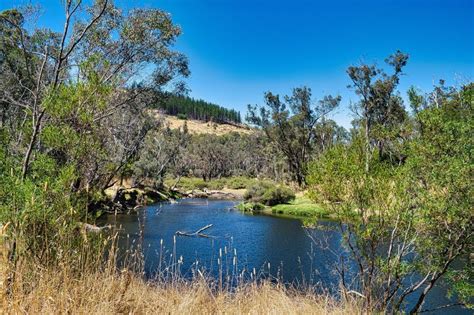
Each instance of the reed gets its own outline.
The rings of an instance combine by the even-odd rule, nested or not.
[[[175,314],[215,314],[329,314],[359,314],[359,309],[349,302],[338,302],[327,295],[316,295],[310,290],[298,290],[267,281],[242,283],[233,290],[212,290],[211,280],[205,277],[195,279],[188,281],[181,279],[170,282],[144,281],[141,276],[125,269],[117,272],[99,271],[81,275],[71,274],[66,268],[53,270],[36,270],[37,278],[33,286],[29,283],[17,283],[14,293],[6,301],[5,313],[54,314],[68,313],[97,314],[129,313],[138,314],[158,313]]]
[[[120,252],[117,247],[117,234],[112,232],[110,237],[102,239],[101,252],[97,252],[97,246],[92,246],[90,241],[84,242],[79,253],[71,254],[71,259],[64,253],[63,263],[46,265],[31,259],[23,259],[16,265],[14,281],[9,293],[3,296],[3,314],[60,314],[65,313],[98,314],[128,313],[137,314],[160,313],[175,314],[179,313],[208,314],[341,314],[360,313],[355,301],[339,301],[327,294],[316,293],[312,286],[299,287],[284,285],[278,278],[262,277],[266,270],[241,270],[238,266],[237,250],[227,246],[219,250],[216,259],[217,263],[218,277],[213,277],[196,260],[191,269],[192,277],[184,277],[182,271],[184,257],[176,257],[176,241],[168,256],[162,242],[159,267],[152,279],[145,278],[142,245],[132,241],[127,250]],[[82,258],[77,260],[79,254]]]

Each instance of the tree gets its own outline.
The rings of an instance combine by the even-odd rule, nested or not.
[[[427,296],[440,279],[452,279],[456,281],[452,287],[457,293],[459,300],[457,304],[468,305],[473,290],[472,277],[468,263],[463,270],[452,270],[453,261],[472,253],[474,235],[472,206],[472,152],[473,86],[468,84],[460,93],[454,93],[441,103],[426,102],[426,107],[416,114],[423,127],[423,132],[414,132],[404,143],[406,159],[401,165],[378,159],[378,153],[370,156],[368,172],[366,167],[365,130],[359,130],[348,145],[335,145],[310,166],[309,186],[312,198],[327,205],[341,222],[339,227],[344,237],[347,255],[341,257],[341,263],[337,268],[345,294],[356,294],[362,298],[363,304],[367,309],[394,312],[410,310],[410,313],[420,312]],[[412,304],[406,305],[409,295],[416,301]]]
[[[410,312],[414,313],[420,311],[428,294],[442,277],[449,276],[461,303],[469,303],[474,289],[474,280],[467,263],[462,270],[450,271],[454,261],[473,252],[474,248],[474,216],[472,209],[474,192],[472,184],[472,171],[474,142],[472,138],[474,113],[474,84],[470,83],[459,90],[450,87],[451,93],[439,98],[439,86],[429,95],[426,108],[415,115],[423,127],[423,132],[409,144],[406,166],[406,184],[412,203],[420,222],[417,252],[421,257],[420,272],[427,278],[421,285],[422,290]],[[438,94],[437,98],[432,98],[432,94]]]
[[[0,16],[0,28],[2,43],[0,48],[2,73],[0,99],[6,112],[15,113],[15,118],[10,122],[12,135],[16,140],[11,149],[23,155],[21,176],[25,178],[28,174],[32,158],[50,150],[41,139],[43,131],[62,125],[62,129],[68,128],[78,136],[97,132],[96,137],[111,136],[105,139],[98,139],[97,145],[105,152],[111,141],[116,141],[122,135],[128,138],[124,155],[114,162],[110,160],[105,162],[119,165],[106,167],[118,173],[129,159],[135,156],[140,142],[149,127],[142,129],[146,124],[142,118],[140,127],[136,118],[144,117],[145,107],[139,98],[151,90],[159,92],[174,82],[177,87],[182,87],[175,79],[189,74],[186,57],[170,48],[180,31],[179,27],[175,26],[167,13],[156,9],[136,9],[126,15],[107,0],[98,0],[89,5],[80,0],[69,0],[64,2],[65,19],[63,32],[59,34],[49,30],[36,30],[30,33],[22,26],[25,22],[23,14],[16,9],[4,11]],[[145,68],[153,70],[151,77],[141,76],[141,82],[132,86],[138,72]],[[113,174],[91,174],[92,177],[113,178]],[[78,185],[83,188],[94,182],[99,184],[102,180],[92,180]],[[132,130],[139,130],[132,145],[130,135]],[[135,126],[118,125],[117,120]],[[74,162],[83,163],[78,157]],[[123,117],[127,113],[131,114],[129,118]],[[101,183],[102,188],[109,184]]]
[[[189,135],[186,128],[183,130],[171,130],[168,126],[162,130],[149,133],[146,137],[143,149],[139,159],[133,165],[134,170],[133,175],[138,183],[148,180],[150,185],[156,188],[162,188],[163,180],[167,172],[171,169],[179,169],[178,176],[183,174],[181,168],[186,166],[185,163],[177,165],[179,161],[183,162],[182,157],[185,153],[186,147],[189,141]]]
[[[367,172],[373,146],[377,145],[380,157],[384,157],[384,151],[387,138],[383,132],[389,128],[393,129],[394,125],[398,125],[406,119],[406,115],[401,98],[394,94],[404,67],[407,63],[408,59],[408,55],[398,51],[385,60],[387,64],[393,68],[393,72],[390,76],[382,70],[374,65],[362,64],[359,66],[351,66],[346,70],[353,83],[349,87],[354,89],[356,93],[361,98],[354,108],[355,111],[360,118],[360,123],[364,125],[365,143],[365,167]]]
[[[342,127],[337,125],[335,121],[328,119],[323,118],[322,120],[315,125],[315,143],[318,152],[322,152],[334,145],[345,142],[349,141],[349,135],[347,131]]]
[[[2,222],[11,222],[10,234],[13,244],[10,256],[14,269],[18,254],[29,255],[46,264],[58,262],[61,254],[70,250],[61,246],[77,244],[74,232],[78,220],[85,221],[88,217],[88,205],[102,197],[103,190],[131,168],[149,131],[159,127],[150,115],[147,105],[151,94],[161,95],[183,89],[181,78],[189,74],[186,56],[172,49],[175,40],[180,34],[180,28],[173,24],[169,14],[157,9],[138,9],[125,13],[107,0],[86,1],[78,0],[60,1],[64,8],[64,26],[61,33],[48,29],[30,29],[25,26],[36,12],[16,8],[0,12],[0,90],[1,158],[0,215]],[[144,68],[149,75],[143,75]]]
[[[326,96],[315,105],[312,104],[311,94],[311,90],[305,86],[301,88],[294,88],[292,96],[285,96],[283,102],[278,95],[275,95],[270,92],[265,93],[265,106],[260,107],[248,105],[248,111],[247,120],[251,123],[262,128],[270,141],[276,145],[274,146],[284,154],[288,162],[289,168],[294,180],[301,186],[305,185],[306,167],[314,148],[315,132],[315,124],[340,104],[341,97]]]

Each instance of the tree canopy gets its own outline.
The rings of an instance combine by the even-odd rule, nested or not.
[[[282,100],[279,95],[276,95],[270,92],[265,93],[265,105],[260,107],[249,105],[248,110],[247,121],[263,129],[269,140],[273,142],[276,148],[282,152],[286,158],[291,172],[295,181],[301,186],[305,184],[306,171],[307,163],[315,153],[316,143],[318,136],[317,132],[323,130],[320,128],[316,128],[316,124],[323,121],[324,117],[340,104],[341,97],[326,96],[314,104],[312,97],[311,89],[306,87],[301,88],[295,88],[292,95],[286,96]]]

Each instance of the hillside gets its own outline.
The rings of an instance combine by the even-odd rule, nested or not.
[[[207,122],[198,120],[185,120],[179,119],[175,116],[166,115],[157,113],[158,117],[164,117],[165,123],[169,125],[171,129],[175,129],[182,128],[186,121],[188,129],[191,134],[210,134],[221,135],[233,132],[248,134],[252,133],[252,129],[246,125],[240,124],[223,124],[211,122]]]
[[[200,99],[195,99],[188,96],[173,95],[169,95],[166,100],[162,103],[155,104],[155,108],[163,110],[166,114],[183,118],[193,119],[207,122],[212,121],[220,123],[233,123],[240,124],[242,121],[240,112],[233,109],[229,109]]]

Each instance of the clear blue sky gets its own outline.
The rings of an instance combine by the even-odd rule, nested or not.
[[[402,78],[400,89],[403,95],[410,84],[429,91],[433,83],[443,77],[451,84],[474,79],[474,0],[389,0],[341,1],[293,0],[289,1],[269,0],[161,0],[156,1],[116,0],[115,3],[128,9],[135,7],[158,7],[170,12],[175,22],[183,28],[183,34],[177,42],[177,48],[189,57],[192,74],[188,81],[192,96],[240,110],[245,114],[247,104],[262,104],[264,90],[283,94],[290,93],[293,87],[306,85],[312,88],[315,97],[320,97],[327,93],[343,95],[342,106],[334,117],[339,123],[348,128],[351,117],[347,108],[350,101],[355,101],[356,97],[346,87],[349,83],[345,70],[348,66],[361,60],[381,63],[386,56],[398,49],[410,54],[409,64],[406,68],[406,76]],[[62,22],[60,0],[27,1],[23,0],[1,0],[0,9],[4,9],[13,5],[30,2],[43,4],[43,13],[40,24],[60,29]]]

